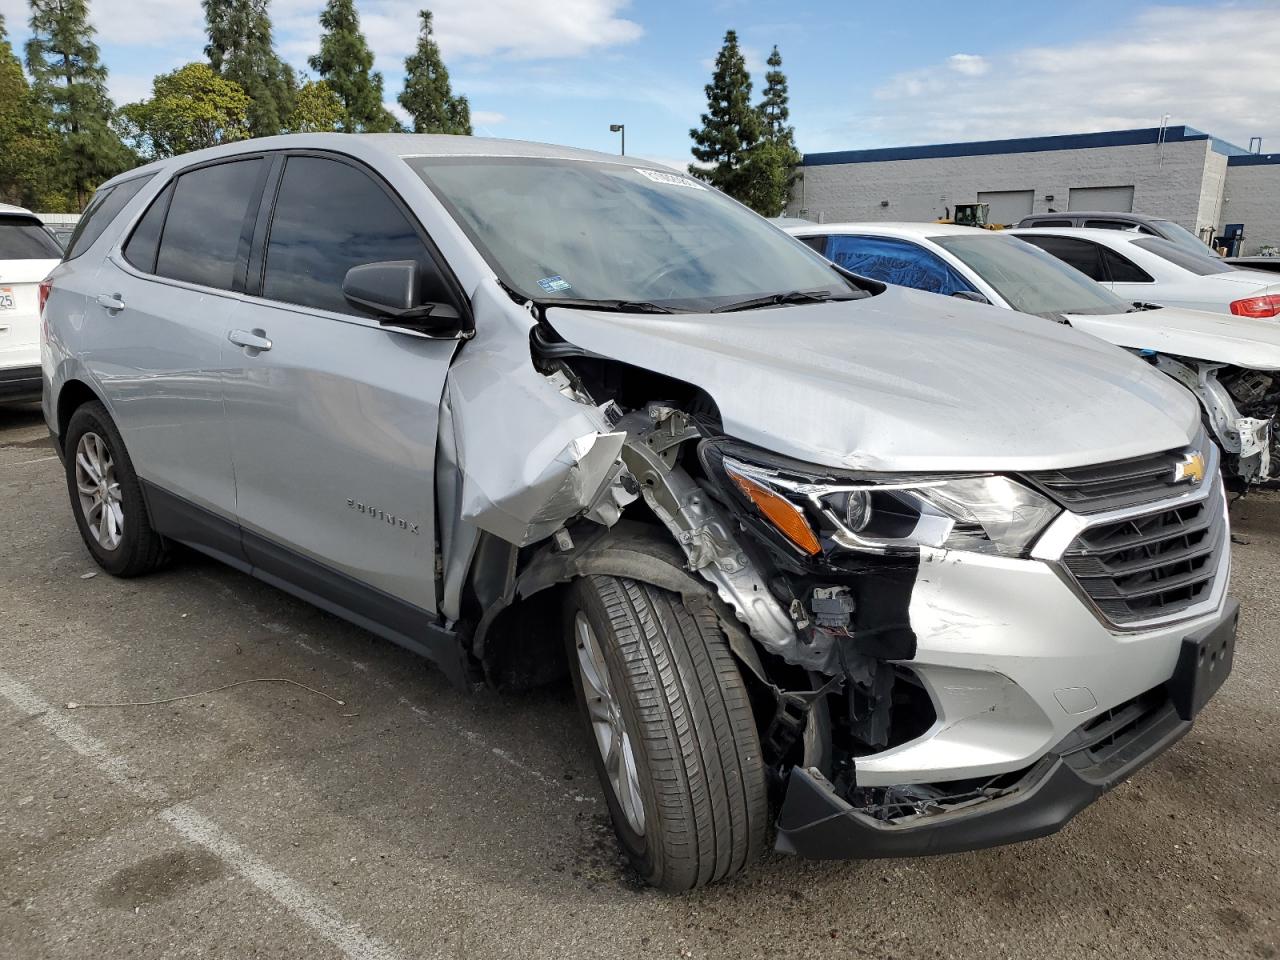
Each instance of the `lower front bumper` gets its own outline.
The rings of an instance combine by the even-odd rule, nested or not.
[[[1175,674],[1162,686],[1076,729],[1035,763],[1003,795],[899,821],[882,820],[865,813],[837,795],[832,784],[815,769],[794,768],[778,821],[777,850],[816,859],[907,857],[960,852],[1036,838],[1056,832],[1085,807],[1153,759],[1190,731],[1195,715],[1224,681],[1231,668],[1238,608],[1236,601],[1228,601],[1217,624],[1185,639]]]

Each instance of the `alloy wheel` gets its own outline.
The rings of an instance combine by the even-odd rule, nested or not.
[[[580,669],[579,674],[589,717],[610,785],[630,828],[638,837],[645,834],[645,816],[641,794],[638,767],[630,737],[625,728],[620,702],[613,692],[609,669],[600,643],[586,615],[579,610],[574,617],[574,636]]]
[[[91,536],[104,549],[110,551],[118,548],[123,538],[125,521],[123,512],[122,495],[110,449],[98,434],[90,431],[83,434],[77,444],[75,455],[75,479],[82,513]]]

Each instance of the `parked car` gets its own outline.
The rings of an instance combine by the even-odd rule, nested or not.
[[[840,266],[864,276],[945,295],[972,298],[1069,325],[1108,342],[1146,355],[1152,364],[1191,390],[1201,404],[1204,420],[1224,454],[1226,473],[1245,484],[1273,480],[1280,476],[1280,326],[1235,316],[1127,301],[1042,250],[1025,235],[984,233],[970,228],[920,223],[842,223],[789,228],[790,232]]]
[[[1224,258],[1231,266],[1241,269],[1280,273],[1280,256],[1242,256]]]
[[[38,285],[57,263],[62,253],[33,213],[23,208],[0,203],[0,404],[38,399],[41,393]]]
[[[1238,268],[1208,253],[1196,253],[1162,238],[1109,230],[1055,230],[1041,228],[1009,232],[1048,252],[1106,286],[1127,301],[1158,303],[1167,306],[1227,313],[1257,319],[1268,319],[1280,316],[1280,278],[1264,272]]]
[[[1128,213],[1104,211],[1069,211],[1065,213],[1034,214],[1025,217],[1017,223],[1017,228],[1078,228],[1119,230],[1135,232],[1144,235],[1161,237],[1193,253],[1200,253],[1216,258],[1220,255],[1193,233],[1174,221],[1164,218]]]
[[[641,877],[666,889],[687,889],[737,872],[762,852],[775,810],[778,849],[816,857],[919,855],[970,849],[1047,834],[1183,735],[1230,669],[1238,605],[1227,597],[1230,539],[1217,457],[1189,394],[1127,353],[1067,328],[850,276],[704,183],[636,160],[560,147],[466,137],[316,134],[252,140],[155,162],[104,185],[51,283],[44,313],[45,415],[64,458],[72,512],[89,552],[105,571],[131,577],[157,567],[169,542],[183,542],[430,658],[460,685],[526,686],[571,672],[614,828]]]

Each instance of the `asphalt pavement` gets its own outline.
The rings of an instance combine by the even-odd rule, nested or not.
[[[464,695],[418,658],[252,579],[186,551],[156,575],[125,582],[97,572],[72,523],[63,473],[36,407],[0,409],[0,959],[250,957],[367,960],[512,957],[1045,958],[1274,958],[1280,954],[1280,494],[1260,492],[1234,504],[1233,591],[1244,609],[1233,675],[1186,739],[1052,837],[1006,848],[930,859],[821,863],[771,855],[740,878],[681,897],[641,887],[617,854],[568,685],[524,696]]]

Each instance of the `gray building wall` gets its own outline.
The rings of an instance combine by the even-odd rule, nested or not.
[[[1155,143],[987,155],[805,165],[787,209],[787,215],[828,222],[847,220],[927,221],[939,218],[956,202],[974,202],[981,191],[1033,190],[1033,212],[1066,211],[1071,187],[1134,186],[1133,211],[1169,217],[1194,232],[1216,227],[1227,157],[1215,152],[1207,139],[1164,143],[1163,148]]]
[[[1232,165],[1227,167],[1223,201],[1221,207],[1220,226],[1230,223],[1243,223],[1245,227],[1245,239],[1241,249],[1243,255],[1256,255],[1263,246],[1280,247],[1280,155],[1276,155],[1276,162],[1252,165]]]

